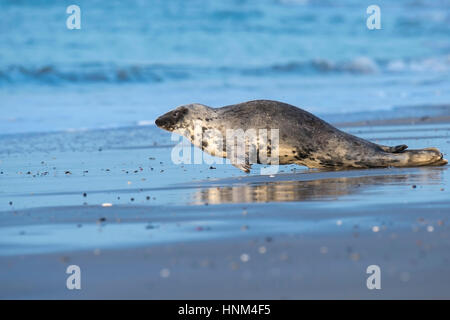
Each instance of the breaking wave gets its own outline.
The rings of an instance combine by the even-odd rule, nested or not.
[[[79,83],[128,83],[132,82],[155,83],[166,81],[173,81],[220,75],[261,76],[271,76],[291,74],[300,76],[304,75],[351,74],[397,73],[416,72],[427,72],[444,73],[450,71],[450,55],[445,56],[419,59],[374,60],[367,57],[361,57],[346,61],[335,62],[324,59],[316,59],[308,61],[297,61],[267,65],[246,67],[226,66],[216,67],[181,65],[148,64],[124,65],[93,63],[67,67],[60,67],[56,65],[31,66],[11,65],[0,68],[0,84],[28,82],[50,84]]]

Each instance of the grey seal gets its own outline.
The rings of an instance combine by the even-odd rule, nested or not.
[[[223,139],[226,135],[228,129],[241,129],[245,131],[249,129],[268,130],[278,129],[279,138],[278,147],[278,164],[296,164],[312,168],[322,168],[335,169],[395,167],[436,166],[448,164],[441,152],[435,148],[408,150],[406,145],[388,146],[377,144],[339,130],[321,119],[302,109],[282,102],[267,100],[256,100],[217,108],[212,108],[205,105],[195,103],[181,106],[159,117],[155,122],[157,126],[165,130],[183,135],[190,140],[193,144],[209,154],[225,158],[230,158],[230,154],[225,150]],[[260,160],[261,149],[256,149],[256,159],[250,159],[248,151],[245,155],[245,163],[239,164],[231,163],[240,169],[248,173],[253,163],[265,163]],[[207,132],[217,132],[217,138],[210,134],[202,139],[198,139],[199,133],[194,131],[194,123],[201,126],[201,134]],[[271,147],[269,138],[268,150],[270,155]]]

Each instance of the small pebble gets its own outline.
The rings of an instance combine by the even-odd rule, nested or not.
[[[265,254],[267,251],[266,247],[265,246],[261,246],[258,248],[258,252],[261,254]]]
[[[160,272],[160,276],[163,278],[168,278],[170,275],[170,270],[166,268],[162,269]]]
[[[357,253],[352,253],[350,256],[351,260],[356,261],[358,261],[360,259],[360,255]]]
[[[248,262],[250,260],[250,256],[248,254],[244,253],[242,255],[241,253],[240,260],[243,262]]]

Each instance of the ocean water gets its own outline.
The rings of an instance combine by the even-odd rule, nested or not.
[[[302,107],[329,120],[348,114],[387,114],[397,106],[432,106],[450,103],[450,0],[343,1],[315,0],[140,0],[129,1],[107,0],[34,0],[22,1],[0,0],[0,134],[10,134],[126,127],[152,124],[157,116],[179,105],[196,102],[216,107],[256,99],[276,99]],[[69,30],[66,26],[66,7],[76,3],[81,9],[81,30]],[[376,3],[381,9],[381,30],[369,30],[366,26],[366,7]]]

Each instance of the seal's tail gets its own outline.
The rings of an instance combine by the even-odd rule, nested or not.
[[[443,158],[443,154],[436,148],[424,148],[426,149],[409,150],[397,152],[391,152],[394,159],[390,165],[397,167],[422,166],[439,166],[447,164],[449,162]]]

